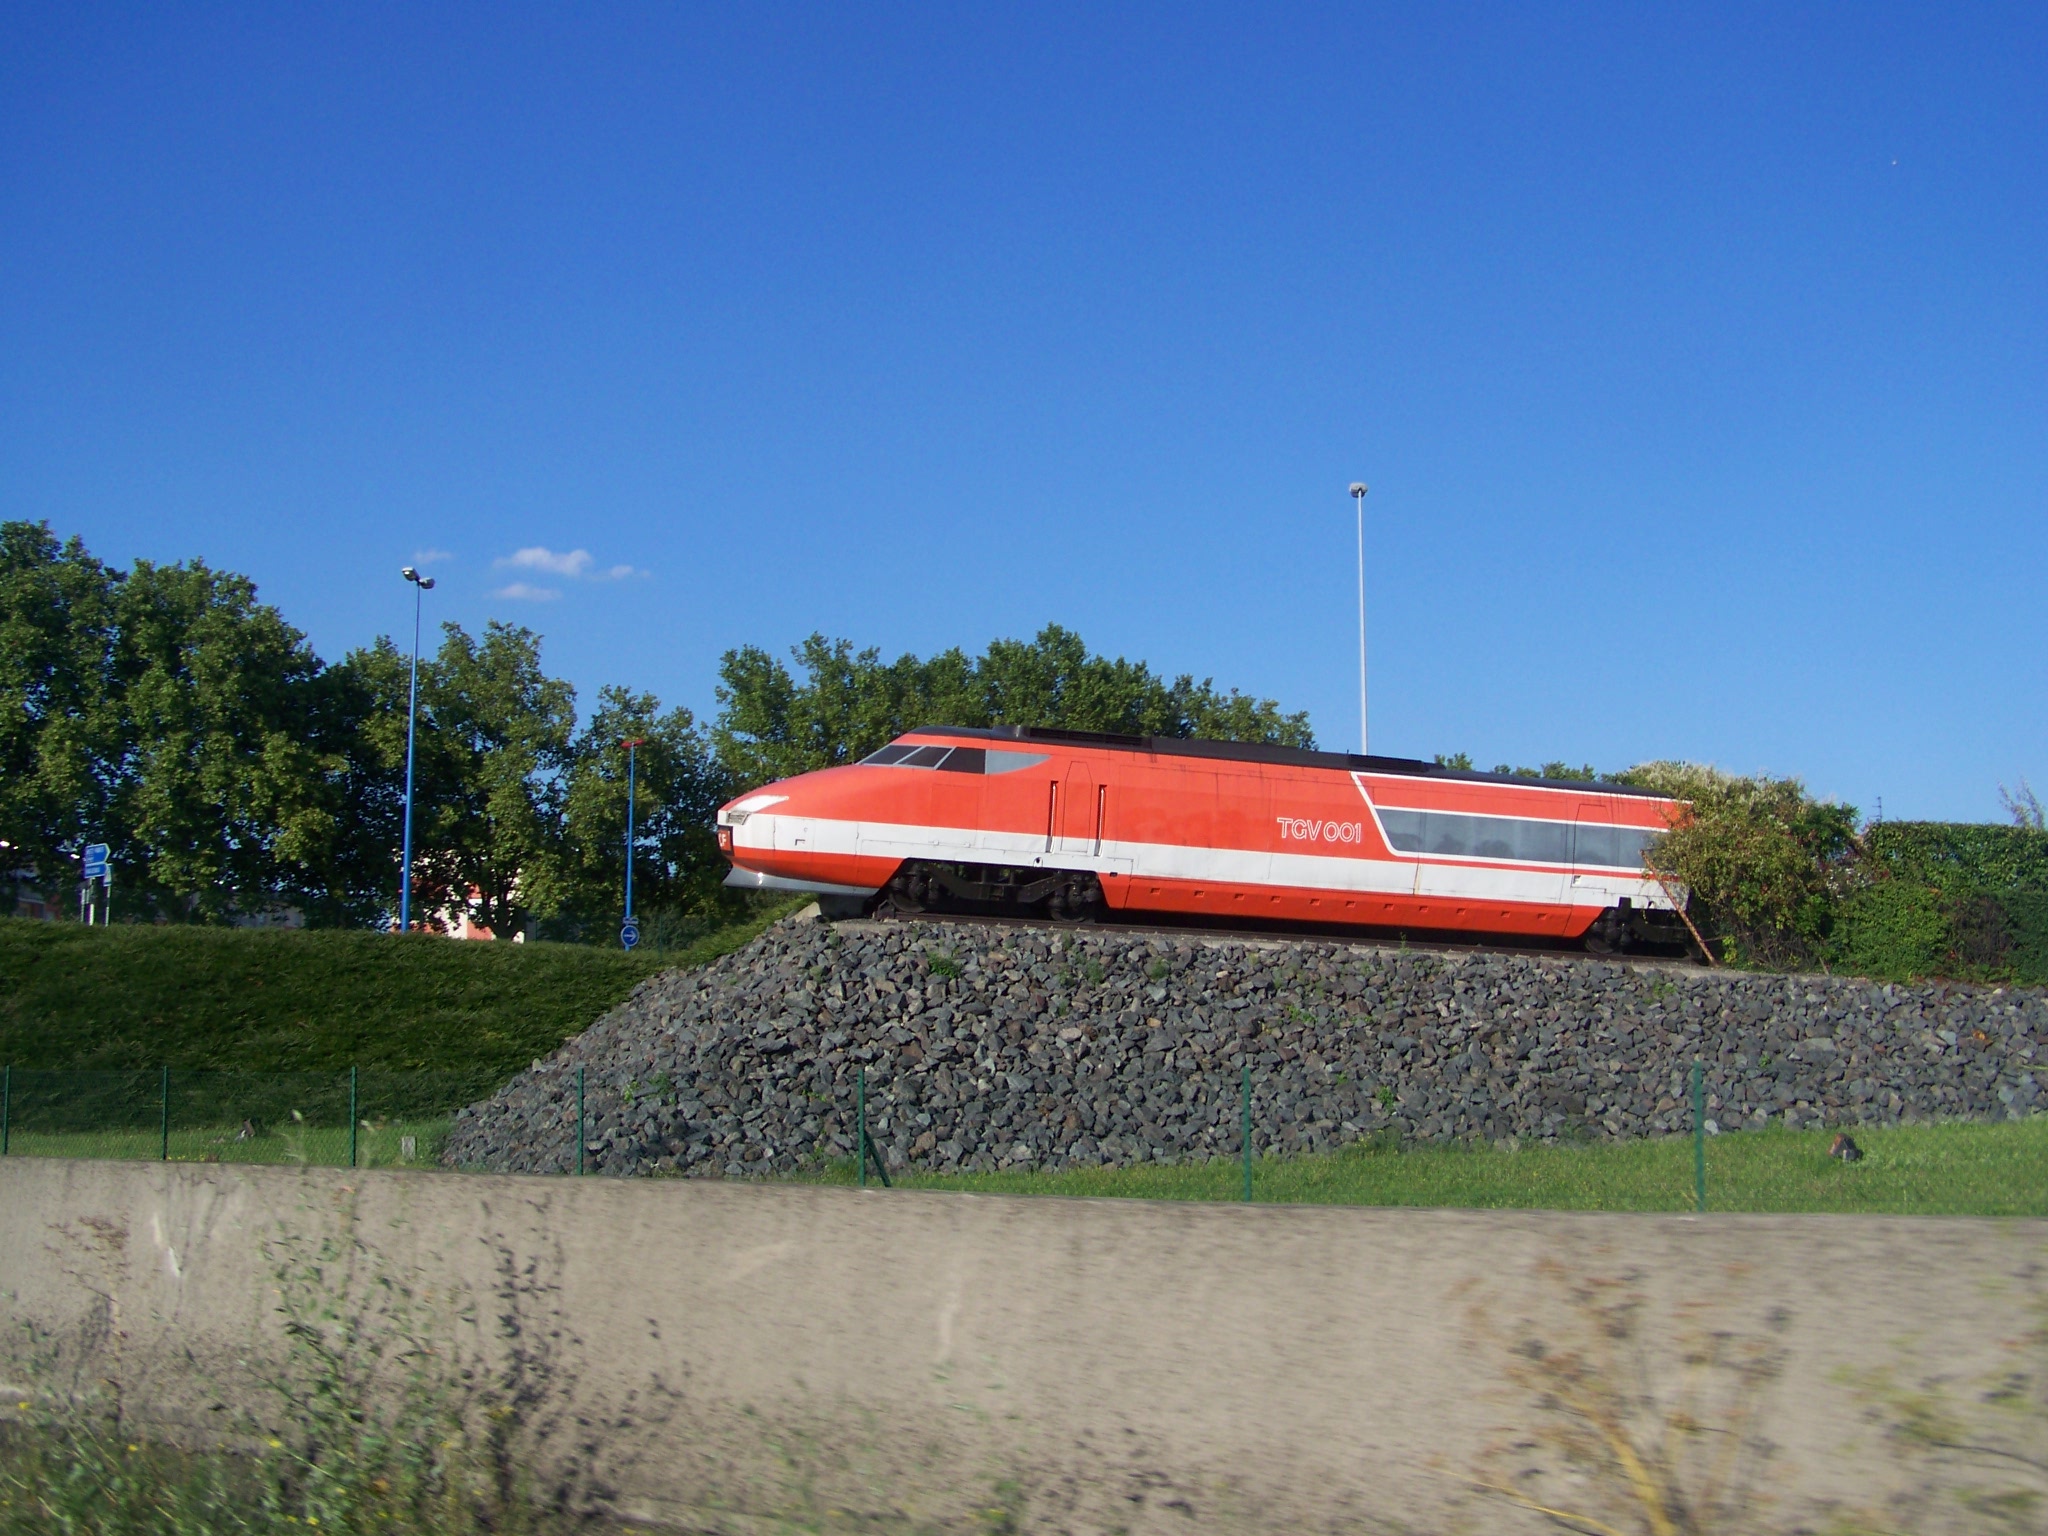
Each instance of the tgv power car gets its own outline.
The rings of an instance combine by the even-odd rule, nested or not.
[[[922,727],[857,763],[803,774],[733,799],[717,813],[718,842],[734,863],[728,885],[815,893],[840,916],[859,911],[1022,913],[1069,920],[1104,912],[1267,923],[1360,925],[1406,931],[1581,940],[1598,951],[1682,942],[1675,905],[1686,897],[1647,872],[1642,851],[1685,812],[1680,801],[1614,783],[1538,780],[1454,770],[1419,761],[1244,744],[1037,729]]]

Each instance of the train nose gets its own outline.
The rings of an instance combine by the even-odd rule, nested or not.
[[[734,856],[736,845],[746,841],[743,830],[751,817],[774,806],[787,803],[788,795],[760,792],[753,792],[729,802],[718,811],[716,819],[716,835],[719,849],[729,857]]]

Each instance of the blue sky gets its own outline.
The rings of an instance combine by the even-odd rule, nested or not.
[[[2037,6],[1642,7],[376,7],[0,8],[0,516],[45,519],[112,560],[201,558],[248,573],[329,658],[411,620],[400,564],[431,556],[430,616],[529,623],[585,697],[618,680],[708,713],[719,652],[826,631],[895,655],[1068,624],[1095,646],[1280,698],[1340,747],[1357,735],[1351,479],[1366,479],[1374,749],[1620,765],[1658,755],[1785,773],[1888,817],[1997,818],[1999,781],[2047,787],[2048,13]]]

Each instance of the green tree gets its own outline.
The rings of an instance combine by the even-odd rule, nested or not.
[[[1050,625],[1031,641],[997,640],[977,659],[953,648],[925,660],[907,654],[887,664],[873,648],[855,654],[850,643],[814,635],[792,651],[801,680],[783,662],[755,646],[727,652],[722,660],[717,695],[722,707],[711,734],[718,759],[736,783],[753,784],[858,759],[909,728],[940,724],[974,727],[1014,724],[1184,738],[1195,737],[1314,746],[1306,713],[1283,713],[1274,701],[1216,689],[1211,679],[1163,678],[1144,664],[1090,654],[1078,634]]]
[[[414,907],[429,914],[460,904],[477,923],[508,939],[523,929],[529,914],[554,912],[565,900],[562,807],[575,721],[574,692],[569,684],[544,674],[538,634],[492,620],[479,641],[454,623],[444,624],[440,651],[421,663],[414,802]],[[402,680],[406,660],[386,638],[359,665],[379,696],[396,701],[377,735],[402,760],[405,713]],[[380,762],[392,751],[380,743]]]
[[[80,847],[106,827],[119,741],[111,667],[115,631],[114,600],[120,576],[89,555],[76,537],[60,544],[46,523],[0,522],[0,844],[0,874],[26,868],[49,891],[76,881]]]
[[[1592,764],[1573,765],[1562,760],[1551,760],[1538,767],[1504,764],[1496,764],[1491,771],[1500,775],[1568,781],[1598,781],[1602,776]]]
[[[565,822],[562,916],[571,936],[610,935],[622,911],[627,790],[626,739],[638,739],[634,790],[635,908],[647,918],[642,929],[728,915],[735,905],[719,889],[727,866],[717,849],[713,829],[714,812],[737,789],[711,753],[708,738],[687,708],[663,711],[655,696],[608,686],[573,747],[563,799]]]
[[[81,844],[102,839],[111,845],[122,912],[207,921],[285,901],[329,922],[366,916],[361,865],[377,820],[355,744],[365,706],[350,678],[327,669],[246,578],[195,563],[113,570],[92,557],[75,538],[60,545],[45,524],[0,524],[0,839],[8,843],[4,863],[30,869],[47,890],[73,883]]]
[[[318,706],[321,664],[300,633],[257,598],[249,579],[199,563],[159,566],[139,561],[114,596],[113,686],[118,697],[119,753],[106,767],[112,790],[108,820],[125,883],[165,915],[213,919],[324,889],[341,822],[334,786],[346,763],[323,736]]]
[[[335,743],[342,765],[334,784],[342,824],[323,890],[310,902],[309,913],[319,921],[351,924],[395,922],[399,895],[409,660],[388,637],[380,637],[373,645],[353,651],[321,677],[320,710],[327,738]],[[422,663],[425,678],[432,660]]]

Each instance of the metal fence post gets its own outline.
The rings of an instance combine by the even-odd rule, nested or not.
[[[1706,1186],[1703,1071],[1702,1064],[1696,1060],[1691,1068],[1691,1095],[1694,1131],[1694,1176],[1696,1211],[1704,1213],[1707,1207]]]
[[[1251,1087],[1249,1061],[1243,1065],[1242,1082],[1242,1123],[1243,1201],[1249,1204],[1253,1199],[1253,1167]]]
[[[856,1151],[858,1186],[865,1189],[867,1181],[867,1140],[865,1110],[865,1066],[857,1066],[857,1126]]]
[[[577,1121],[576,1144],[576,1175],[583,1176],[585,1169],[585,1067],[579,1064],[577,1075]]]
[[[160,1160],[168,1162],[168,1136],[170,1112],[170,1081],[171,1073],[169,1067],[165,1066],[162,1070],[160,1096]]]
[[[349,1076],[349,1165],[352,1169],[358,1166],[358,1067],[352,1064]]]
[[[0,1072],[0,1156],[7,1156],[11,1124],[11,1064],[7,1064]]]

